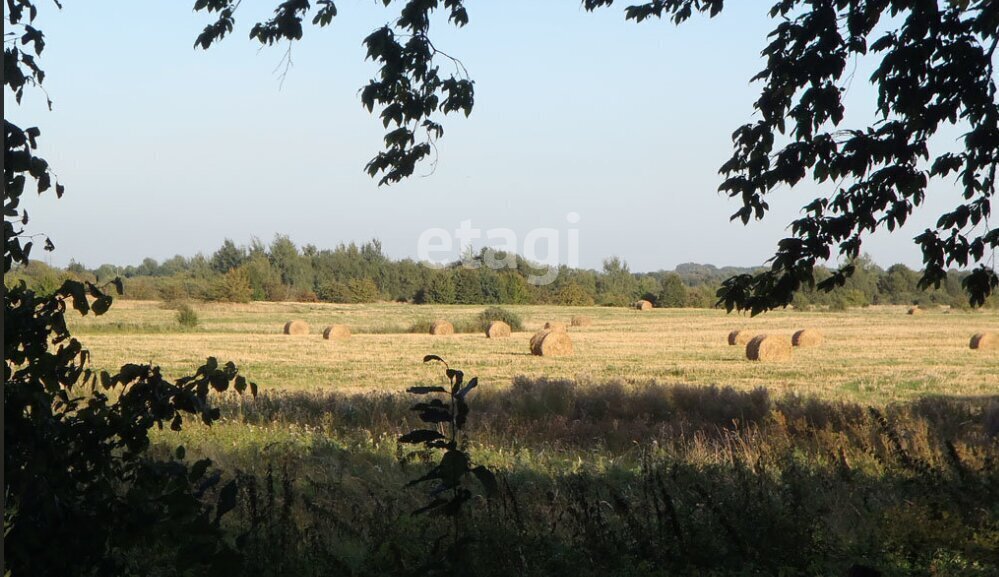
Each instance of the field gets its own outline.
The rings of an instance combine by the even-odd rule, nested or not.
[[[93,365],[110,369],[128,361],[160,364],[171,378],[189,374],[210,355],[235,362],[261,389],[256,399],[226,393],[218,399],[224,419],[210,428],[194,423],[156,433],[153,454],[168,459],[177,445],[185,445],[188,459],[209,457],[225,477],[239,480],[239,506],[224,521],[248,559],[237,573],[248,575],[573,575],[580,577],[679,575],[845,575],[855,565],[879,571],[850,575],[996,577],[999,568],[999,351],[970,351],[967,341],[975,331],[999,331],[998,313],[930,310],[913,317],[897,306],[838,312],[777,312],[753,318],[710,310],[638,310],[532,306],[508,307],[524,319],[525,331],[494,341],[477,332],[444,337],[408,333],[409,326],[438,318],[467,323],[483,306],[345,305],[278,303],[238,305],[196,304],[199,326],[182,331],[172,310],[157,303],[124,301],[104,316],[73,319],[73,331],[93,353]],[[399,435],[424,425],[408,410],[415,398],[405,387],[445,383],[440,365],[421,363],[424,354],[438,354],[482,383],[470,396],[466,448],[474,464],[485,464],[500,479],[495,495],[468,481],[473,496],[455,521],[411,513],[428,502],[427,490],[406,483],[425,474],[441,454],[398,442]],[[803,326],[820,330],[827,339],[822,347],[797,350],[787,363],[753,363],[725,339],[732,328],[788,336]],[[593,325],[569,330],[576,348],[573,357],[545,358],[528,355],[527,338],[548,320],[568,321],[573,314],[589,316]],[[330,323],[348,323],[355,334],[347,341],[327,342],[318,333]],[[281,335],[284,321],[303,318],[313,327],[309,336]]]
[[[561,378],[593,383],[619,379],[629,382],[729,386],[745,390],[763,385],[775,394],[787,392],[878,404],[933,394],[972,396],[999,392],[999,356],[969,349],[968,342],[974,332],[999,332],[999,313],[932,310],[917,316],[906,315],[903,307],[873,307],[842,312],[810,312],[778,311],[754,318],[715,310],[661,309],[646,312],[603,307],[508,306],[523,318],[526,331],[505,339],[488,340],[480,333],[439,337],[405,332],[415,322],[443,318],[456,322],[477,316],[484,306],[419,306],[403,304],[345,305],[288,303],[216,304],[194,305],[200,320],[197,330],[182,331],[172,311],[152,302],[119,301],[106,316],[79,318],[72,327],[92,351],[96,365],[112,369],[126,362],[153,362],[175,377],[189,373],[209,355],[234,362],[265,390],[333,390],[343,392],[398,391],[439,378],[434,368],[420,366],[424,354],[438,354],[491,387],[507,387],[515,376]],[[748,363],[741,347],[727,345],[726,336],[733,329],[787,336],[802,327],[819,329],[826,338],[823,347],[796,350],[792,362],[771,364]],[[577,354],[566,359],[530,356],[527,344],[530,335],[552,319],[567,322],[575,314],[592,318],[592,326],[570,330]],[[331,342],[321,339],[322,327],[335,323],[348,324],[355,334],[349,341]],[[311,335],[291,337],[281,334],[284,321],[301,318],[311,324]]]

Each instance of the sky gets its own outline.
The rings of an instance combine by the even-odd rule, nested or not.
[[[461,59],[475,82],[475,107],[470,117],[448,115],[434,170],[425,165],[401,184],[380,187],[362,168],[380,149],[384,131],[378,118],[360,107],[359,90],[376,72],[376,64],[364,61],[363,37],[392,19],[393,11],[372,0],[339,0],[339,15],[328,28],[306,27],[305,38],[291,49],[292,66],[282,83],[279,72],[285,46],[262,49],[247,37],[251,24],[265,17],[279,1],[243,2],[233,36],[207,51],[193,49],[194,39],[210,18],[190,11],[193,2],[68,0],[61,11],[44,2],[37,22],[48,42],[40,60],[55,109],[47,111],[42,93],[29,89],[20,108],[5,94],[4,115],[16,124],[41,128],[40,150],[68,190],[60,201],[51,193],[26,200],[31,232],[49,234],[57,251],[31,255],[62,267],[72,259],[91,267],[214,252],[227,237],[239,244],[287,233],[296,244],[326,248],[378,238],[389,257],[418,257],[428,230],[509,229],[503,239],[521,254],[555,246],[537,246],[538,229],[557,239],[559,262],[597,269],[612,254],[625,259],[633,272],[671,269],[684,261],[748,267],[765,263],[805,204],[831,187],[808,182],[772,193],[768,218],[745,226],[728,218],[742,203],[717,192],[720,166],[730,157],[732,130],[754,119],[752,105],[759,92],[749,79],[765,65],[759,54],[773,23],[766,17],[767,2],[731,2],[717,18],[697,17],[678,27],[666,22],[626,23],[622,4],[590,14],[576,2],[515,0],[468,4],[470,23],[460,30],[436,21],[431,31],[436,47]],[[864,247],[878,264],[904,263],[919,269],[922,258],[911,240],[960,198],[950,182],[932,184],[927,201],[898,233],[875,235]],[[848,120],[863,121],[871,116],[876,94],[866,81],[872,65],[861,60],[847,97]]]

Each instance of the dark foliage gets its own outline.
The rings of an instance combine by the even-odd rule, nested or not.
[[[154,427],[180,429],[186,415],[210,424],[221,416],[209,399],[211,391],[256,389],[229,363],[222,366],[212,357],[193,375],[172,382],[164,378],[157,366],[126,364],[115,374],[90,369],[88,351],[68,331],[65,316],[70,306],[80,314],[105,314],[113,302],[106,290],[112,285],[120,295],[123,283],[117,279],[102,285],[90,281],[66,280],[54,291],[39,295],[22,283],[4,287],[4,551],[7,574],[40,576],[146,575],[158,567],[169,567],[178,574],[224,573],[239,556],[223,537],[219,520],[236,505],[236,485],[211,471],[208,459],[187,464],[182,446],[166,461],[148,459],[149,431]],[[53,176],[46,161],[34,154],[41,131],[36,128],[22,129],[7,119],[5,111],[4,276],[16,265],[27,266],[32,244],[24,230],[29,218],[19,203],[30,179],[39,195],[52,188]],[[7,33],[21,40],[5,42],[5,85],[20,102],[25,85],[40,85],[45,77],[35,60],[44,47],[44,35],[32,25],[37,12],[32,1],[20,0],[7,3]],[[55,184],[56,196],[63,195],[63,185]]]

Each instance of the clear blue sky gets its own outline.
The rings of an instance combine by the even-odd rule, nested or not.
[[[29,91],[20,110],[5,94],[5,115],[18,124],[42,128],[42,151],[68,188],[63,200],[48,194],[27,200],[31,232],[50,233],[58,249],[51,255],[33,254],[61,266],[72,258],[90,266],[213,252],[226,237],[245,244],[254,235],[268,243],[277,232],[321,248],[378,237],[391,257],[416,256],[418,237],[427,228],[456,229],[464,219],[481,228],[509,227],[522,239],[533,227],[579,228],[580,265],[598,269],[603,258],[618,254],[636,271],[668,269],[687,261],[756,266],[769,257],[802,205],[824,190],[809,182],[771,195],[772,215],[747,227],[727,220],[740,204],[717,193],[719,166],[731,155],[730,132],[751,118],[757,91],[748,81],[764,64],[759,55],[771,26],[764,2],[732,2],[717,19],[695,18],[679,28],[665,22],[625,23],[621,6],[588,14],[574,0],[469,3],[470,24],[460,31],[440,24],[433,30],[436,46],[461,58],[476,82],[476,106],[470,118],[447,117],[435,173],[380,189],[362,170],[381,145],[382,124],[361,108],[357,92],[376,71],[374,63],[364,61],[363,37],[394,14],[372,0],[340,0],[340,14],[329,29],[307,28],[305,39],[293,47],[293,66],[282,88],[275,73],[285,46],[262,50],[247,38],[249,27],[279,1],[243,2],[234,35],[206,52],[191,48],[208,17],[191,12],[192,2],[67,1],[61,12],[44,3],[38,23],[49,41],[41,60],[55,109],[48,113],[41,94]],[[936,184],[927,204],[900,233],[880,235],[864,247],[882,265],[900,262],[919,268],[920,256],[911,240],[959,198],[948,184]],[[860,119],[870,113],[875,95],[866,81],[870,65],[861,61],[848,96]],[[579,213],[578,225],[565,223],[569,212]]]

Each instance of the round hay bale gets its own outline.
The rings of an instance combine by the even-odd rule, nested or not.
[[[542,338],[550,332],[549,330],[544,330],[544,329],[534,334],[530,339],[529,344],[529,348],[533,354],[536,347]]]
[[[919,315],[923,313],[924,311],[920,307],[916,306],[914,307],[910,307],[907,312],[908,315]]]
[[[486,330],[486,334],[487,338],[500,338],[509,337],[511,334],[511,327],[506,323],[502,321],[491,321]]]
[[[653,306],[651,302],[647,300],[640,300],[635,303],[635,309],[643,311],[652,310]]]
[[[746,331],[740,330],[732,330],[728,336],[728,345],[738,345],[740,346],[748,344],[754,335]]]
[[[431,335],[454,335],[454,328],[452,324],[445,320],[436,320],[432,323],[429,331]]]
[[[749,360],[758,361],[779,361],[790,360],[792,353],[792,347],[790,342],[783,338],[765,335],[758,335],[749,341],[746,348],[746,355]]]
[[[560,331],[564,332],[567,331],[566,324],[562,322],[550,321],[545,323],[544,328],[546,330],[556,331]]]
[[[338,324],[327,326],[323,332],[323,338],[327,340],[343,340],[348,338],[352,335],[350,329],[346,325]]]
[[[283,333],[287,335],[307,335],[309,332],[309,326],[305,321],[297,320],[289,321],[284,325]]]
[[[568,356],[573,354],[573,346],[568,333],[563,331],[551,330],[543,330],[533,336],[531,340],[531,353],[538,356]]]
[[[570,321],[570,325],[574,327],[586,327],[591,325],[592,321],[589,317],[583,316],[573,316]]]
[[[999,334],[984,332],[982,333],[977,333],[971,337],[970,344],[970,349],[981,350],[999,350]]]
[[[815,329],[801,329],[794,333],[792,337],[792,345],[798,347],[813,347],[821,345],[823,341],[823,335]]]

